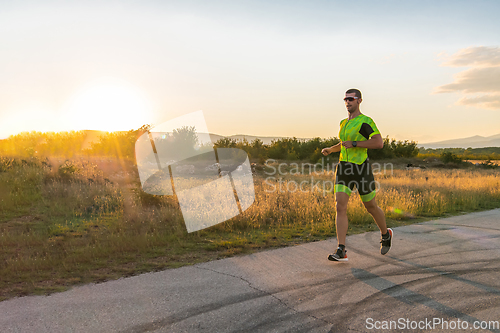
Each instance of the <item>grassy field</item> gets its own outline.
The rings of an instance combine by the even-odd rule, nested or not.
[[[334,196],[329,190],[333,175],[332,171],[315,174],[297,174],[292,163],[283,163],[281,170],[287,173],[281,176],[270,172],[279,162],[261,168],[254,177],[256,197],[255,203],[241,215],[210,228],[188,234],[175,197],[150,195],[142,191],[136,169],[132,161],[95,159],[65,161],[54,159],[20,159],[1,157],[0,163],[0,300],[24,295],[41,294],[64,290],[73,285],[91,282],[99,282],[149,271],[161,270],[271,248],[291,245],[334,237]],[[422,221],[429,218],[500,207],[500,172],[496,169],[463,168],[455,169],[406,169],[396,166],[377,173],[376,178],[382,186],[376,199],[387,214],[389,227]],[[377,229],[371,217],[366,213],[358,196],[354,194],[348,209],[350,234]]]

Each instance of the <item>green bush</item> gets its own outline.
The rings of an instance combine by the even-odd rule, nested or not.
[[[74,174],[78,171],[78,167],[72,163],[68,161],[66,161],[61,165],[59,166],[58,171],[59,176],[64,179],[68,179],[72,178]]]
[[[394,139],[391,139],[387,136],[384,140],[384,145],[382,149],[369,149],[368,154],[371,159],[387,159],[397,157],[404,157],[409,158],[417,156],[420,150],[417,147],[417,142],[413,141],[406,140],[402,141],[398,141]]]
[[[454,154],[450,152],[443,152],[440,157],[441,161],[444,163],[459,163],[463,162],[461,158],[455,154]]]

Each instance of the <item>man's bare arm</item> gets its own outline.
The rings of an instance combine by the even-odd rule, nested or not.
[[[322,149],[322,154],[326,156],[327,155],[331,153],[338,152],[341,150],[341,142],[339,142],[339,143],[333,146],[326,148]]]
[[[377,134],[372,136],[369,140],[363,141],[357,141],[357,147],[372,149],[382,149],[384,144],[383,140],[380,134]],[[345,141],[341,143],[343,144],[342,145],[347,148],[353,148],[352,143],[352,141]]]

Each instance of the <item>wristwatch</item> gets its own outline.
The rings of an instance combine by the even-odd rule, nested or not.
[[[357,147],[357,142],[356,141],[352,141],[352,145],[353,147]]]

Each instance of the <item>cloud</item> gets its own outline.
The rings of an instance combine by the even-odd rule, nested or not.
[[[500,94],[489,94],[491,95],[486,95],[474,97],[464,97],[457,101],[457,105],[471,106],[485,109],[494,110],[500,110]]]
[[[443,85],[437,88],[437,93],[443,93],[456,92],[460,91],[464,93],[477,93],[496,92],[500,92],[500,67],[486,67],[484,68],[472,68],[459,73],[455,77],[455,81],[449,84]]]
[[[487,47],[481,46],[479,47],[471,47],[463,49],[459,51],[455,54],[450,57],[447,62],[444,63],[443,66],[456,67],[475,67],[496,66],[500,66],[500,47]]]
[[[446,93],[459,92],[463,94],[484,94],[480,96],[470,97],[465,96],[458,100],[456,104],[461,105],[493,110],[500,110],[500,47],[482,47],[471,47],[463,49],[448,58],[448,60],[442,66],[459,67],[471,67],[459,73],[454,78],[454,82],[440,86],[435,89],[435,93]]]

